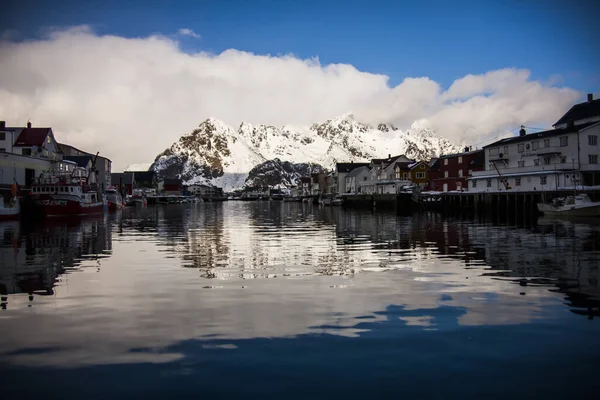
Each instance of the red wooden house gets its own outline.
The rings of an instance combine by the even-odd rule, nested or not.
[[[448,192],[446,191],[463,191],[468,189],[467,178],[471,175],[473,171],[479,171],[484,170],[484,164],[485,158],[483,150],[477,150],[471,151],[469,147],[466,147],[464,152],[455,154],[443,155],[432,165],[429,171],[429,183],[427,187],[428,190]]]

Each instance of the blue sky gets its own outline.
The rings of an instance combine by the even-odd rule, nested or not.
[[[230,48],[262,54],[292,53],[300,58],[319,57],[321,63],[350,63],[360,70],[388,75],[393,86],[406,77],[428,76],[446,87],[462,76],[508,67],[525,68],[531,70],[533,79],[568,86],[583,92],[598,92],[600,85],[600,54],[596,48],[600,30],[595,17],[600,14],[600,6],[592,1],[577,0],[497,1],[322,1],[260,0],[182,1],[134,0],[130,1],[98,0],[78,1],[10,0],[0,18],[0,24],[6,30],[17,30],[21,39],[38,37],[46,28],[88,24],[99,34],[112,34],[128,37],[144,37],[154,33],[173,34],[181,28],[189,28],[201,35],[201,39],[180,38],[182,48],[189,52],[206,51],[217,53]]]

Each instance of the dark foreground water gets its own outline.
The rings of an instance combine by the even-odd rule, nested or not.
[[[231,202],[129,209],[105,217],[28,226],[17,223],[0,223],[0,398],[164,398],[184,395],[190,398],[409,398],[413,397],[462,398],[595,398],[600,387],[600,290],[598,286],[600,259],[600,225],[547,220],[521,226],[442,218],[435,214],[406,217],[279,202]]]

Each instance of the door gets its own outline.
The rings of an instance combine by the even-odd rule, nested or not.
[[[448,185],[449,184],[445,183],[443,185],[443,192],[447,192],[448,190]]]
[[[27,187],[31,187],[35,179],[35,170],[33,169],[27,169],[26,167],[25,172],[25,186]]]

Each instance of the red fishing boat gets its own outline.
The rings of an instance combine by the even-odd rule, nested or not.
[[[71,173],[49,173],[44,176],[39,178],[32,186],[31,196],[40,208],[41,213],[48,217],[71,216],[78,216],[100,214],[104,212],[104,204],[103,197],[101,192],[94,183],[90,184],[88,181],[89,176],[85,177],[85,169],[81,168],[77,168]]]

